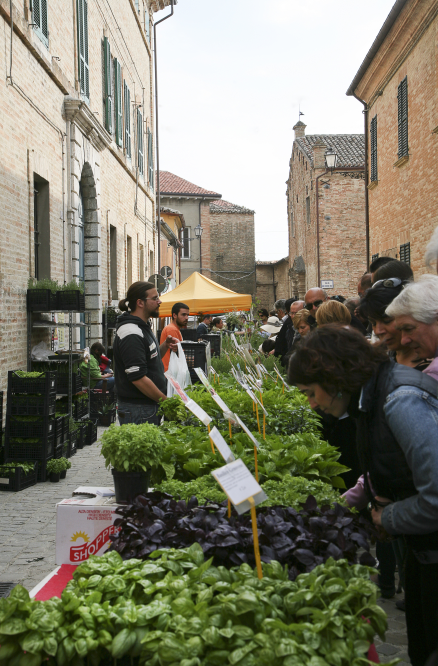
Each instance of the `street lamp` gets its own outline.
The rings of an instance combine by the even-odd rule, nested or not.
[[[336,151],[331,147],[329,147],[326,152],[325,154],[325,158],[326,164],[327,169],[333,169],[336,167],[337,161],[337,156],[338,158]]]
[[[200,240],[203,232],[203,229],[200,223],[195,227],[194,231],[195,233],[195,237]]]

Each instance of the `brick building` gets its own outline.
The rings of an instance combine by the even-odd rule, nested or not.
[[[196,270],[228,288],[239,293],[249,293],[255,296],[255,258],[254,211],[222,200],[222,195],[214,191],[205,189],[167,171],[160,171],[161,202],[163,206],[176,209],[184,215],[185,223],[181,240],[183,245],[181,256],[181,282]],[[198,239],[195,229],[202,226],[202,237]]]
[[[276,261],[256,261],[256,297],[260,308],[264,308],[270,311],[274,308],[274,303],[279,299],[284,298],[286,299],[290,297],[289,260],[289,256]]]
[[[424,262],[425,248],[438,221],[438,177],[436,166],[438,159],[437,65],[438,49],[438,0],[397,0],[346,94],[354,95],[366,105],[366,130],[368,145],[368,183],[370,250],[371,259],[379,256],[392,256],[410,263],[416,277],[427,271]]]
[[[290,277],[290,295],[302,298],[307,289],[325,284],[330,294],[342,294],[347,297],[356,294],[357,282],[366,269],[364,151],[364,136],[359,134],[345,135],[305,135],[305,123],[300,121],[294,127],[295,135],[289,167],[289,177],[287,183],[287,195]],[[335,169],[326,169],[326,153],[330,149],[336,153],[337,161]]]
[[[56,279],[61,285],[75,278],[85,284],[86,306],[93,316],[92,339],[100,339],[102,304],[122,297],[130,283],[154,271],[156,253],[154,228],[153,107],[151,29],[154,12],[169,4],[170,0],[123,0],[110,4],[101,1],[75,0],[69,3],[58,0],[12,0],[13,33],[11,38],[10,2],[0,0],[0,19],[1,33],[0,65],[6,74],[0,87],[0,216],[2,232],[0,239],[0,324],[2,332],[0,344],[0,388],[4,388],[7,369],[26,367],[26,319],[25,294],[29,277]]]

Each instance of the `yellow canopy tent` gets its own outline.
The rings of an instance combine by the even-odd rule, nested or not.
[[[252,303],[252,297],[248,294],[240,294],[230,290],[204,276],[198,272],[194,272],[183,282],[175,289],[163,295],[161,298],[162,303],[159,310],[160,317],[170,317],[172,305],[178,302],[182,302],[189,306],[190,310],[190,314],[212,314],[233,311],[250,310]]]

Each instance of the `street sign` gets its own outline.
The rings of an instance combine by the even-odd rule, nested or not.
[[[333,289],[334,287],[334,281],[332,280],[321,280],[321,288],[324,289]]]
[[[153,283],[156,288],[159,294],[161,294],[166,288],[167,283],[164,277],[159,274],[154,274],[149,278],[148,282]]]
[[[163,266],[160,270],[160,274],[165,278],[170,278],[172,275],[172,269],[168,266]]]

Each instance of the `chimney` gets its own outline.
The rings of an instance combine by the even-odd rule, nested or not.
[[[315,169],[325,169],[325,158],[326,146],[322,140],[318,139],[313,146],[313,165]]]
[[[303,122],[299,120],[293,128],[293,129],[295,133],[295,139],[304,137],[305,135],[305,130],[306,126]]]

